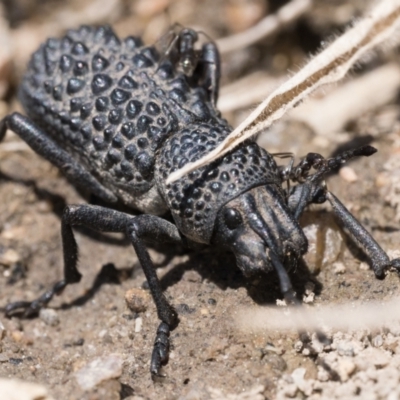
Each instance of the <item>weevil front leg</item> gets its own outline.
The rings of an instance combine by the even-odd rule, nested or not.
[[[203,87],[208,94],[209,98],[215,108],[216,106],[219,94],[219,87],[221,71],[220,70],[220,56],[219,51],[215,43],[209,42],[203,45],[200,53],[201,55],[194,74],[198,79],[198,85]]]
[[[367,255],[371,261],[372,267],[376,277],[380,279],[384,278],[384,273],[388,268],[392,267],[400,272],[400,258],[392,260],[391,261],[386,253],[367,230],[362,225],[339,200],[334,194],[328,191],[324,183],[317,184],[312,182],[306,182],[295,187],[290,194],[288,202],[295,218],[298,219],[304,210],[306,206],[312,203],[316,203],[321,204],[327,200],[331,204],[333,213],[336,219],[339,224],[355,243],[356,242]]]
[[[386,253],[370,234],[340,201],[337,197],[327,190],[326,197],[330,204],[331,204],[334,215],[341,226],[346,232],[362,249],[368,256],[370,258],[375,276],[380,279],[384,278],[384,273],[388,268],[392,267],[399,271],[400,271],[400,257],[391,261]]]
[[[41,308],[50,301],[55,294],[59,293],[69,284],[79,282],[81,275],[77,269],[78,255],[78,249],[72,229],[73,226],[82,226],[103,232],[118,232],[127,233],[135,250],[148,282],[151,293],[157,309],[158,317],[162,321],[158,327],[151,360],[151,375],[160,375],[160,368],[168,359],[170,330],[174,328],[177,322],[177,314],[164,296],[160,282],[157,276],[155,268],[145,247],[144,242],[153,242],[160,243],[167,242],[183,244],[182,239],[176,226],[169,222],[156,216],[146,215],[134,216],[110,209],[91,205],[70,205],[64,210],[61,227],[64,258],[64,279],[56,283],[53,288],[32,302],[18,302],[10,303],[6,308],[6,313],[10,316],[16,309],[25,309],[25,315],[31,315],[38,312]]]

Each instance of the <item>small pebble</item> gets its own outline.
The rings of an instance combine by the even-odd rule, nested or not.
[[[135,333],[139,333],[141,331],[143,323],[143,319],[140,317],[139,317],[135,319]]]
[[[312,293],[306,294],[303,296],[303,302],[307,304],[313,303],[315,299],[315,293],[311,292]]]
[[[341,342],[339,342],[337,346],[337,353],[341,356],[353,357],[355,354],[355,350],[353,344],[354,343],[343,341]]]
[[[400,250],[396,249],[389,249],[387,252],[387,254],[391,260],[392,260],[396,258],[400,258]]]
[[[345,273],[346,269],[344,264],[341,262],[335,262],[333,265],[333,272],[336,274],[341,274]]]
[[[358,179],[358,177],[353,168],[352,168],[348,166],[345,166],[341,168],[339,172],[340,177],[347,182],[352,183],[357,181]]]
[[[49,309],[45,308],[40,310],[39,315],[40,319],[47,325],[51,326],[55,326],[59,324],[60,320],[58,314],[54,309]]]
[[[195,283],[199,283],[202,282],[202,276],[196,271],[192,270],[188,270],[187,272],[186,270],[182,277],[182,281],[186,281]]]
[[[365,262],[361,262],[359,266],[359,269],[365,271],[369,270],[370,269],[369,265]]]
[[[21,258],[20,256],[15,250],[11,249],[7,249],[4,253],[0,254],[0,264],[7,266],[10,266],[18,262]]]
[[[125,300],[127,305],[130,310],[136,313],[141,313],[146,311],[148,307],[150,301],[150,297],[149,292],[145,290],[140,288],[132,288],[125,293]]]
[[[2,322],[0,320],[0,340],[4,338],[6,334],[6,330]]]
[[[23,332],[18,330],[13,330],[15,331],[11,331],[10,335],[14,342],[19,343],[23,340],[23,336],[24,336]]]
[[[303,350],[303,342],[299,340],[300,341],[297,341],[294,345],[294,347],[295,351],[299,353],[300,352]]]
[[[0,378],[0,387],[1,399],[14,400],[52,400],[46,388],[42,385],[35,383],[22,381],[22,380]]]
[[[381,347],[383,344],[383,339],[381,335],[379,335],[375,336],[372,340],[372,343],[374,347]]]
[[[305,347],[302,351],[302,354],[305,356],[309,356],[311,353],[310,349],[306,348]]]
[[[343,382],[348,380],[350,376],[354,373],[356,369],[356,365],[355,364],[352,360],[346,358],[339,360],[337,371],[340,377]]]
[[[123,359],[117,355],[111,355],[109,356],[101,357],[97,358],[90,362],[76,372],[75,371],[75,376],[80,387],[84,390],[89,390],[93,388],[103,381],[114,378],[119,378],[122,373]]]

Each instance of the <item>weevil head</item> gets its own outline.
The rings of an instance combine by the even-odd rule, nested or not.
[[[283,194],[278,185],[265,185],[254,188],[232,200],[221,209],[217,216],[212,242],[217,245],[221,245],[231,250],[235,255],[239,267],[245,275],[249,276],[261,271],[269,272],[273,269],[269,256],[269,251],[273,251],[283,262],[291,261],[300,257],[307,249],[307,240],[302,230],[286,205]]]
[[[227,247],[235,253],[239,266],[246,275],[261,270],[268,270],[272,268],[268,261],[268,249],[274,250],[281,261],[293,255],[297,256],[304,253],[306,248],[306,239],[287,205],[287,200],[282,187],[282,178],[273,156],[253,142],[245,143],[215,162],[192,172],[172,183],[165,182],[169,174],[189,162],[193,162],[208,151],[212,151],[218,142],[232,130],[228,126],[202,123],[186,128],[166,141],[158,156],[155,176],[158,187],[170,210],[175,223],[182,235],[194,242]],[[263,229],[256,228],[260,222]],[[268,236],[269,231],[273,232]]]

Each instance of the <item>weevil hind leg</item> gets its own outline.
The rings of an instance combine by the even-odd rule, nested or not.
[[[69,180],[78,186],[86,189],[106,202],[113,203],[117,202],[117,197],[109,190],[100,184],[100,182],[77,161],[72,156],[49,137],[43,130],[27,117],[17,112],[16,112],[5,117],[0,123],[0,142],[4,137],[8,128],[19,136],[23,140],[38,154],[60,169]]]
[[[31,315],[36,313],[52,299],[55,294],[59,294],[67,285],[78,282],[82,276],[77,269],[78,257],[78,249],[72,229],[73,226],[81,226],[103,232],[119,232],[126,233],[131,241],[144,272],[154,301],[156,305],[158,317],[161,321],[156,334],[151,361],[151,372],[153,376],[160,376],[160,370],[162,365],[167,362],[169,350],[169,332],[177,325],[177,314],[164,296],[160,282],[157,276],[155,268],[145,247],[145,242],[150,241],[160,243],[166,242],[183,244],[182,239],[175,225],[159,217],[148,215],[133,216],[115,210],[93,205],[72,205],[66,207],[63,214],[61,227],[64,259],[64,278],[55,284],[52,288],[37,299],[31,302],[21,301],[11,303],[5,308],[8,315],[21,308],[25,315]]]

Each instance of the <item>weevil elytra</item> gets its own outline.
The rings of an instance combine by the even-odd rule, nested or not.
[[[324,180],[325,174],[352,157],[372,155],[376,150],[369,146],[346,152],[330,160],[311,152],[298,165],[287,168],[278,167],[273,156],[252,141],[247,141],[212,164],[195,171],[171,184],[165,184],[170,173],[199,158],[216,147],[232,130],[216,108],[219,80],[219,57],[217,47],[210,41],[197,50],[193,47],[197,37],[191,30],[180,31],[171,43],[169,52],[178,56],[160,55],[155,46],[144,46],[139,38],[130,37],[120,40],[108,25],[96,28],[84,26],[77,30],[70,30],[62,39],[49,39],[33,54],[19,90],[19,98],[28,116],[13,112],[0,123],[0,141],[8,129],[13,130],[36,152],[59,168],[75,185],[84,187],[109,204],[109,208],[90,205],[67,205],[62,218],[61,229],[64,258],[64,278],[36,300],[12,302],[5,308],[8,315],[20,310],[26,315],[35,314],[68,285],[80,281],[81,275],[77,268],[78,250],[72,228],[79,225],[101,231],[125,233],[131,241],[144,272],[161,321],[156,334],[150,366],[152,375],[159,375],[161,366],[168,360],[170,330],[176,326],[177,315],[164,296],[145,244],[148,240],[188,244],[195,242],[223,247],[233,252],[244,275],[249,276],[260,271],[275,271],[278,275],[282,293],[289,302],[297,302],[287,271],[307,250],[307,240],[297,220],[309,204],[329,202],[338,221],[367,254],[376,276],[380,279],[388,267],[400,268],[400,259],[390,261],[387,255],[370,235],[335,196],[327,190]],[[135,217],[112,208],[118,200],[144,214]],[[168,212],[172,215],[174,223],[160,217]],[[182,68],[183,59],[190,68]],[[290,181],[295,184],[289,189],[286,184]]]

